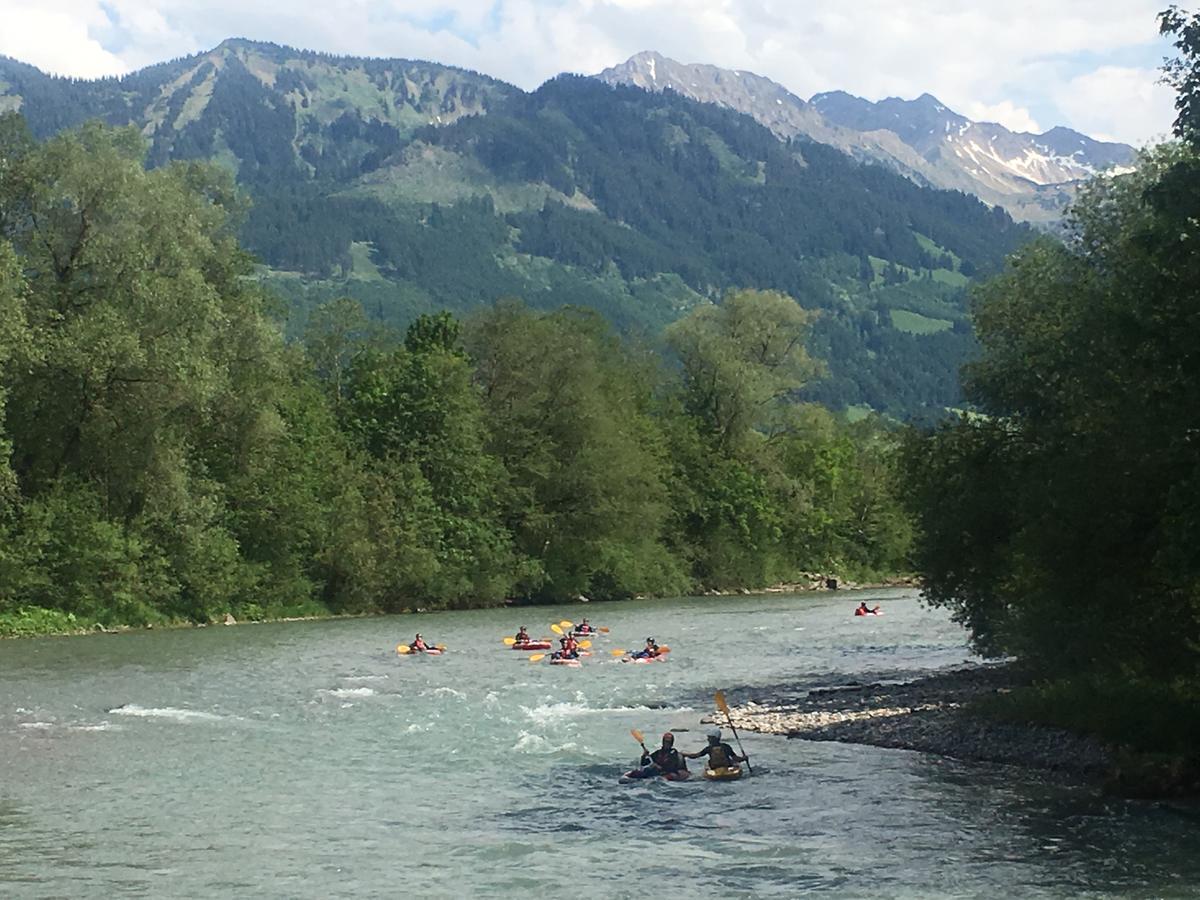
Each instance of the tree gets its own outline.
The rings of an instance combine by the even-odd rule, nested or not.
[[[518,302],[504,302],[468,321],[467,346],[474,360],[489,424],[488,448],[503,464],[510,477],[505,494],[505,522],[515,538],[519,552],[539,565],[522,579],[521,590],[530,596],[561,597],[583,593],[600,598],[624,597],[640,591],[657,593],[684,588],[686,580],[663,542],[667,516],[666,463],[662,438],[649,414],[651,384],[640,361],[622,347],[606,324],[596,314],[573,308],[550,314],[533,313]]]
[[[426,541],[438,568],[422,586],[426,593],[451,603],[495,602],[503,598],[515,579],[518,566],[511,548],[511,537],[500,520],[500,493],[507,477],[500,462],[485,450],[486,434],[483,409],[468,360],[457,343],[458,323],[446,313],[436,317],[420,317],[409,329],[403,346],[387,352],[369,352],[358,357],[349,370],[346,426],[387,473],[399,470],[417,495],[426,495],[424,532],[435,537]]]
[[[780,418],[791,406],[789,399],[822,370],[808,355],[805,345],[814,316],[784,294],[767,291],[742,290],[728,293],[720,305],[700,307],[667,330],[667,340],[683,365],[686,410],[700,420],[721,451],[728,452],[757,429],[768,432],[780,426]]]
[[[1200,535],[1200,476],[1193,442],[1198,422],[1194,398],[1200,383],[1195,283],[1180,258],[1178,222],[1155,201],[1163,181],[1196,162],[1193,152],[1175,144],[1146,155],[1136,175],[1093,182],[1074,209],[1068,243],[1041,242],[1016,255],[1006,273],[985,286],[978,295],[976,321],[984,356],[966,371],[966,393],[987,418],[963,418],[909,449],[910,500],[923,525],[917,553],[932,601],[955,609],[985,651],[1018,654],[1051,669],[1125,667],[1157,675],[1195,670],[1200,629],[1200,559],[1194,542]]]

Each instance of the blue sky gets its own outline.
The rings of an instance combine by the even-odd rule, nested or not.
[[[703,62],[765,74],[804,98],[822,90],[841,89],[872,99],[932,93],[960,113],[1022,130],[1044,130],[1060,123],[1099,137],[1141,144],[1168,133],[1173,116],[1171,91],[1157,82],[1159,64],[1171,47],[1157,35],[1155,15],[1169,0],[903,0],[531,0],[323,0],[318,5],[279,0],[0,0],[0,52],[57,73],[87,77],[120,74],[155,62],[212,48],[226,37],[238,36],[345,54],[433,59],[482,71],[529,89],[561,71],[593,73],[649,48],[684,62]]]

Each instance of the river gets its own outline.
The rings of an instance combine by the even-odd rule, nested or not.
[[[639,751],[628,731],[675,729],[682,749],[698,749],[715,688],[737,703],[782,680],[829,684],[855,677],[896,677],[969,659],[962,632],[940,612],[923,608],[910,590],[814,595],[689,599],[224,627],[0,642],[0,897],[390,897],[394,896],[791,897],[803,892],[850,897],[963,897],[1200,896],[1200,825],[1155,805],[1103,798],[1087,787],[1028,772],[878,748],[743,736],[757,774],[738,783],[617,784]],[[531,663],[500,642],[520,624],[547,635],[549,622],[586,614],[612,632],[579,670]],[[638,646],[650,634],[673,648],[669,663],[637,666],[615,662],[607,651]],[[393,647],[417,632],[452,649],[444,657],[399,658]],[[883,618],[853,619],[850,609],[863,598],[884,604]]]

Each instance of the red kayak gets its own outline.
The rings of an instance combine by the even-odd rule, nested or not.
[[[621,658],[621,662],[627,662],[641,664],[664,662],[668,661],[668,654],[664,653],[654,657],[625,657]]]
[[[865,612],[860,608],[856,608],[853,616],[859,617],[869,615],[877,616],[884,614],[879,610],[872,610]]]
[[[545,650],[550,649],[551,643],[547,641],[529,641],[531,642],[515,643],[511,645],[511,649],[521,651],[528,651]]]

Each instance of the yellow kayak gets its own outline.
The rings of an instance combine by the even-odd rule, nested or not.
[[[734,766],[720,767],[715,769],[707,767],[704,771],[704,778],[708,780],[734,780],[742,777],[742,770],[740,766]]]

